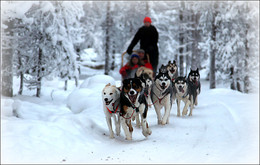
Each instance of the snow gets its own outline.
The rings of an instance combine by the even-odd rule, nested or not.
[[[83,51],[81,54],[81,61],[82,59],[81,65],[85,66],[89,66],[93,67],[101,65],[104,65],[105,64],[103,58],[100,58],[93,48],[89,48],[84,50]]]
[[[116,85],[114,78],[104,75],[96,75],[88,78],[81,84],[79,89],[75,89],[68,97],[67,101],[67,105],[73,113],[79,113],[85,110],[94,106],[96,106],[94,103],[98,101],[99,104],[102,104],[102,101],[100,100],[101,96],[101,92],[104,87],[109,83],[112,85]]]
[[[153,108],[149,109],[147,118],[149,125],[153,132],[147,139],[141,133],[141,129],[134,127],[133,137],[133,141],[126,141],[123,130],[121,128],[121,136],[114,139],[110,139],[105,117],[102,106],[101,93],[104,86],[109,82],[113,84],[120,85],[120,80],[114,80],[111,76],[97,75],[80,82],[81,86],[76,88],[73,81],[69,81],[68,86],[68,91],[63,91],[62,85],[65,84],[57,79],[50,81],[44,80],[43,87],[44,91],[41,98],[37,98],[26,95],[26,90],[24,96],[16,96],[13,98],[2,98],[1,125],[2,125],[1,142],[2,155],[1,156],[3,163],[259,163],[259,107],[258,103],[259,97],[258,93],[250,94],[244,94],[224,88],[220,88],[212,90],[208,89],[209,83],[202,79],[202,92],[199,96],[199,105],[194,109],[192,117],[177,117],[176,104],[173,104],[170,117],[170,124],[163,126],[157,124],[156,114]]]

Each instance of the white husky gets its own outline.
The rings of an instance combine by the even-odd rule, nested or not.
[[[103,107],[106,118],[107,123],[110,134],[110,138],[114,138],[114,133],[112,127],[111,119],[113,116],[115,123],[116,131],[116,135],[119,136],[120,134],[120,114],[119,116],[120,108],[120,91],[116,86],[112,85],[112,87],[110,83],[106,85],[102,91],[102,93]]]

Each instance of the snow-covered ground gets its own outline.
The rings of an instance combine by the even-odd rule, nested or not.
[[[121,128],[121,136],[114,139],[110,139],[102,107],[101,91],[107,82],[115,83],[118,86],[121,82],[110,77],[100,75],[96,77],[90,77],[87,81],[80,80],[81,84],[79,88],[75,88],[73,80],[69,82],[68,92],[63,91],[64,82],[58,80],[48,81],[44,81],[43,85],[42,98],[27,96],[33,94],[26,90],[24,96],[17,96],[13,98],[2,98],[1,125],[1,162],[4,163],[259,163],[259,93],[244,94],[224,88],[219,88],[212,90],[208,89],[209,85],[207,81],[202,80],[202,92],[199,96],[199,105],[194,109],[192,117],[176,117],[176,104],[173,104],[170,119],[170,124],[163,126],[157,124],[156,114],[153,108],[149,109],[148,114],[148,118],[149,125],[152,130],[152,135],[145,139],[141,132],[141,128],[134,127],[133,137],[133,141],[126,141],[123,130]]]

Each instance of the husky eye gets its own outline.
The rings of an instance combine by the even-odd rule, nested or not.
[[[103,94],[106,95],[106,93]]]
[[[111,96],[113,93],[110,93]]]

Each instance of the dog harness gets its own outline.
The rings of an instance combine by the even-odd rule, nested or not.
[[[151,104],[154,105],[158,100],[160,105],[161,103],[161,102],[165,97],[166,96],[170,93],[172,96],[172,93],[170,89],[170,85],[162,95],[164,96],[161,98],[159,98],[151,89],[151,94],[153,94],[157,97],[157,100]],[[155,85],[157,88],[158,89],[160,90],[157,86]],[[152,99],[152,95],[151,96]]]
[[[120,104],[118,103],[120,103],[120,99],[118,99],[113,103],[112,104],[113,108],[112,112],[106,105],[106,108],[110,114],[115,113],[116,113],[118,109]],[[115,107],[116,107],[116,108],[115,109]]]

